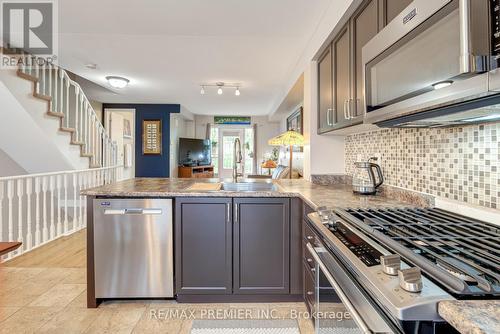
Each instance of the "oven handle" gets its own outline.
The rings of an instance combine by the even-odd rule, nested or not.
[[[306,246],[315,261],[319,266],[326,277],[328,281],[334,288],[337,294],[341,300],[352,316],[355,321],[363,332],[364,333],[373,333],[368,327],[365,322],[350,301],[344,292],[341,287],[331,274],[327,268],[321,260],[314,247],[309,243],[307,243]]]

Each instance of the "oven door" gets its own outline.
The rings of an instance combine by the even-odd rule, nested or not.
[[[402,333],[373,303],[347,273],[339,261],[323,247],[314,247],[308,242],[307,247],[315,262],[316,266],[316,284],[315,291],[316,295],[315,316],[315,334],[340,333]]]
[[[387,120],[437,108],[489,95],[487,70],[489,70],[490,51],[489,0],[416,0],[367,44],[362,51],[364,74],[366,115],[365,121],[369,123],[379,123]]]

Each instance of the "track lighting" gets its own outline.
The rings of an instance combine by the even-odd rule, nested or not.
[[[235,93],[234,91],[235,96],[239,96],[241,95],[241,91],[240,90],[241,84],[239,83],[230,83],[220,82],[217,82],[213,83],[205,83],[200,85],[201,89],[200,90],[200,94],[205,96],[206,90],[204,90],[208,87],[213,87],[217,88],[217,94],[221,96],[224,92],[224,88],[228,87],[229,88],[235,88]]]

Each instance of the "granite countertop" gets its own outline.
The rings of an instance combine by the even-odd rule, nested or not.
[[[222,181],[218,179],[197,179],[155,178],[135,178],[114,183],[95,188],[83,190],[81,195],[92,196],[115,197],[300,197],[314,209],[320,206],[355,207],[372,207],[403,206],[411,202],[403,196],[397,196],[399,200],[384,196],[373,196],[355,195],[349,185],[337,184],[327,186],[314,184],[303,179],[293,180],[284,180],[272,181],[278,188],[274,191],[239,192],[221,191],[192,191],[188,189],[192,184],[206,182],[216,183]],[[248,182],[271,182],[259,180],[241,180]]]
[[[439,303],[438,307],[438,311],[441,316],[461,333],[466,334],[487,334],[500,333],[500,301],[496,300],[487,300],[483,301],[479,300],[464,301],[460,301],[444,301]]]

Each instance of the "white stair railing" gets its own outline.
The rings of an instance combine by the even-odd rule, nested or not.
[[[91,168],[96,167],[115,166],[117,162],[117,150],[116,145],[105,130],[90,102],[78,83],[72,80],[65,70],[32,55],[22,55],[23,61],[20,61],[19,71],[35,80],[35,95],[41,98],[50,98],[49,115],[61,117],[61,130],[71,132],[72,136],[71,144],[80,145],[82,155],[91,158],[90,164]]]
[[[86,227],[86,198],[80,195],[81,190],[111,183],[121,179],[122,166],[115,166],[90,169],[26,175],[7,177],[0,177],[0,241],[19,241],[24,244],[14,252],[0,258],[0,262],[22,254],[64,235],[67,235]]]

